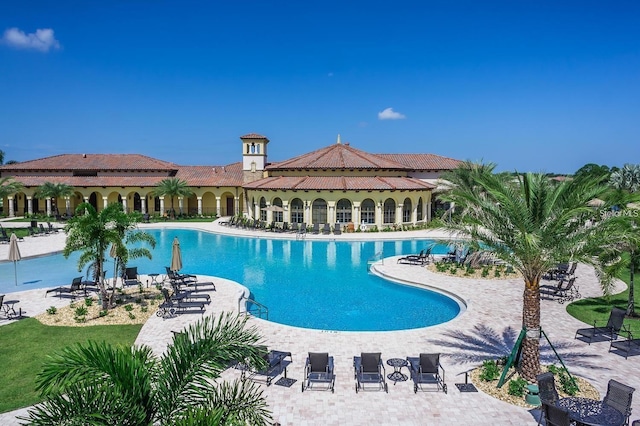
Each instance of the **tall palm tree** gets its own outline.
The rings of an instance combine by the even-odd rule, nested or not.
[[[559,183],[552,182],[543,174],[525,174],[519,175],[493,174],[493,168],[464,162],[460,167],[444,177],[451,183],[451,189],[441,197],[460,206],[461,212],[455,220],[444,225],[446,229],[468,235],[473,246],[494,252],[497,257],[520,272],[524,280],[522,324],[527,332],[522,344],[521,375],[532,382],[540,371],[540,293],[539,284],[543,274],[558,263],[570,260],[591,264],[597,262],[593,255],[599,251],[601,245],[612,245],[616,238],[615,229],[609,225],[609,218],[604,218],[592,226],[586,226],[586,220],[594,214],[586,202],[602,195],[607,188],[598,183],[598,179],[586,179],[576,182],[569,180]]]
[[[117,425],[196,425],[239,424],[263,425],[270,424],[271,416],[260,388],[252,382],[243,380],[219,384],[215,381],[232,362],[241,360],[259,368],[265,368],[265,347],[259,344],[261,337],[255,327],[247,327],[247,316],[236,316],[229,313],[220,315],[217,322],[211,317],[207,317],[175,336],[163,355],[158,359],[147,346],[129,348],[112,346],[102,342],[90,342],[66,348],[49,359],[37,379],[38,388],[45,398],[44,402],[29,410],[27,420],[32,425],[68,424]]]
[[[66,197],[70,196],[74,194],[74,188],[68,184],[60,183],[46,182],[36,189],[35,194],[36,198],[43,199],[52,199],[52,208],[55,214],[55,216],[59,216],[59,212],[57,202],[59,198]]]
[[[171,216],[175,217],[174,201],[174,197],[180,197],[189,196],[193,194],[192,190],[189,186],[187,182],[178,178],[167,178],[160,181],[156,187],[154,194],[161,197],[164,196],[169,196],[171,199]]]
[[[110,309],[114,290],[113,288],[109,294],[106,283],[102,279],[104,268],[106,252],[115,245],[116,256],[121,264],[126,265],[129,259],[145,257],[151,259],[152,255],[149,249],[145,247],[127,248],[127,244],[140,242],[145,243],[154,248],[156,241],[150,234],[136,229],[136,225],[139,221],[140,217],[139,213],[125,213],[120,203],[112,203],[98,213],[90,203],[82,203],[77,207],[75,216],[71,218],[65,227],[67,236],[63,253],[66,258],[73,252],[78,251],[82,252],[77,263],[79,272],[87,265],[91,265],[94,279],[100,290],[100,294],[103,309]]]

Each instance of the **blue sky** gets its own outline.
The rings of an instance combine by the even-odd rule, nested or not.
[[[352,146],[373,153],[434,153],[449,157],[497,163],[500,170],[572,173],[587,162],[615,166],[640,162],[640,1],[437,1],[433,2],[349,1],[89,1],[26,1],[0,1],[0,148],[6,152],[5,160],[26,160],[64,153],[140,153],[180,164],[221,165],[241,160],[240,135],[253,132],[269,136],[269,160],[279,161],[335,143],[337,134]]]

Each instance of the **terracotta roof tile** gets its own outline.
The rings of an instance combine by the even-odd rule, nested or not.
[[[250,133],[240,137],[240,139],[268,139],[267,137],[256,133]]]
[[[176,164],[137,154],[63,154],[59,155],[2,166],[0,170],[4,171],[17,170],[101,170],[147,170],[164,171],[177,170],[178,166]]]
[[[225,166],[180,166],[176,177],[185,180],[191,186],[242,186],[243,180],[242,163],[238,162]]]
[[[424,190],[433,189],[435,186],[419,179],[404,177],[344,177],[340,176],[332,177],[270,177],[262,179],[243,186],[248,189],[266,189],[271,190],[284,189],[307,190]]]
[[[388,159],[356,149],[347,144],[340,144],[336,143],[309,153],[287,160],[269,165],[266,170],[317,169],[379,169],[410,170],[410,167],[390,159]]]
[[[462,161],[454,159],[433,154],[376,154],[380,157],[400,163],[413,170],[449,170],[457,168]]]

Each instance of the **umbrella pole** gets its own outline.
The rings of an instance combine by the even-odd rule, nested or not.
[[[17,287],[17,263],[18,262],[14,261],[14,270],[15,284]]]

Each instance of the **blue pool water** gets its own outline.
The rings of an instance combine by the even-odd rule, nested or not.
[[[457,302],[441,294],[385,281],[367,272],[367,261],[382,251],[385,257],[418,252],[433,242],[426,240],[379,241],[355,242],[276,240],[262,238],[249,238],[233,237],[188,230],[163,229],[147,231],[158,239],[152,260],[140,259],[130,261],[130,266],[137,266],[140,274],[161,273],[170,263],[172,239],[178,236],[181,246],[184,272],[223,277],[241,283],[250,289],[253,299],[269,308],[269,320],[284,324],[315,329],[353,331],[376,331],[418,328],[449,321],[459,313],[460,308]],[[82,275],[77,270],[78,253],[67,259],[60,254],[18,261],[18,286],[14,285],[14,264],[0,263],[0,293],[69,284],[74,276]],[[446,253],[447,246],[436,247],[433,253]],[[107,278],[113,275],[113,265],[109,263]]]

